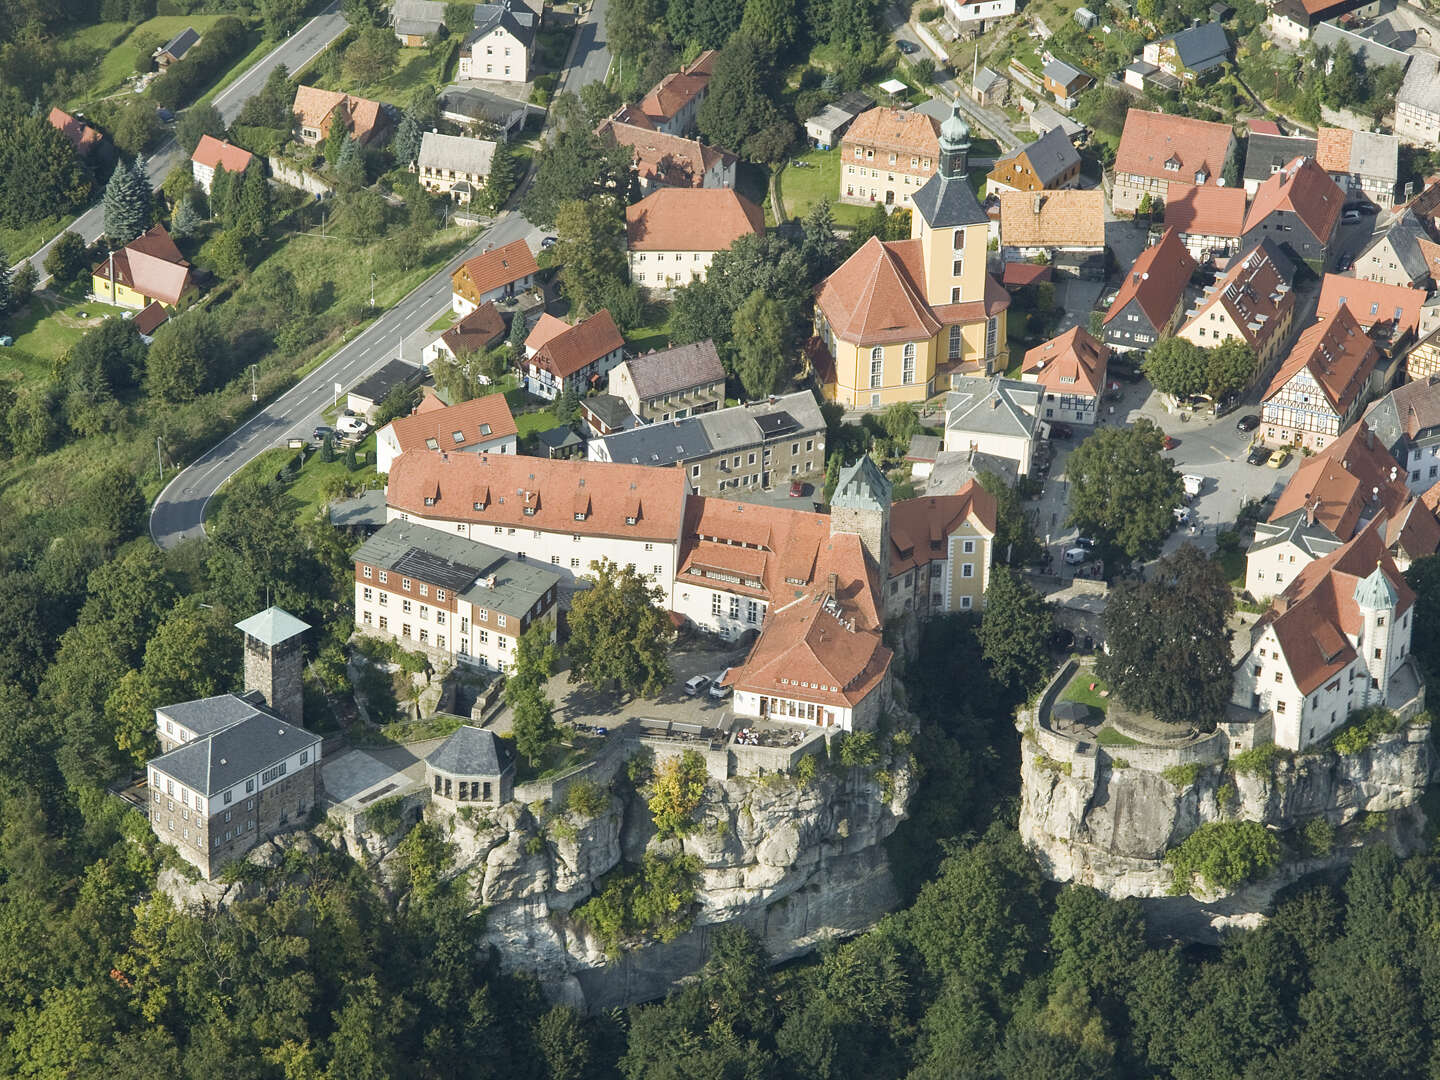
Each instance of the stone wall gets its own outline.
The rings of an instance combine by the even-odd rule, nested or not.
[[[315,175],[288,163],[275,156],[267,158],[271,176],[276,181],[294,187],[321,198],[327,198],[334,195],[334,189]]]

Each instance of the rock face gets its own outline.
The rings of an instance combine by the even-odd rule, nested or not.
[[[709,780],[693,831],[680,838],[658,838],[643,796],[627,788],[593,818],[570,810],[552,817],[547,807],[511,803],[497,809],[455,815],[431,805],[425,812],[455,846],[455,873],[466,872],[476,907],[485,909],[489,939],[507,966],[536,974],[553,997],[586,1009],[606,1009],[656,997],[704,964],[715,928],[736,921],[753,929],[776,961],[799,955],[829,938],[864,930],[898,902],[882,843],[903,819],[913,780],[907,753],[881,765],[885,782],[860,769],[837,775],[822,768],[808,786],[784,775]],[[692,928],[670,943],[649,942],[610,957],[573,911],[597,890],[597,879],[620,866],[636,867],[647,851],[694,856],[700,866]],[[376,860],[379,881],[392,883],[395,839],[363,835],[343,841],[359,857]]]
[[[1166,929],[1182,937],[1209,940],[1224,926],[1252,922],[1267,910],[1276,892],[1305,873],[1350,861],[1358,844],[1343,845],[1324,860],[1290,859],[1267,880],[1209,900],[1169,896],[1173,878],[1163,856],[1203,823],[1252,819],[1284,833],[1319,817],[1336,826],[1347,826],[1361,814],[1388,813],[1385,828],[1366,832],[1366,841],[1385,839],[1402,848],[1415,844],[1423,817],[1417,805],[1431,776],[1434,760],[1428,725],[1381,737],[1359,754],[1314,753],[1279,759],[1266,775],[1247,775],[1216,766],[1201,767],[1184,787],[1151,770],[1122,767],[1101,747],[1092,768],[1074,767],[1049,757],[1029,738],[1022,739],[1022,782],[1021,833],[1051,879],[1090,885],[1112,897],[1142,897]]]

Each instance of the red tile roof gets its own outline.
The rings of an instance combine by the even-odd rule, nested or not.
[[[1256,192],[1245,221],[1245,232],[1249,233],[1276,211],[1289,211],[1295,214],[1322,243],[1329,241],[1339,220],[1344,200],[1343,193],[1326,171],[1313,158],[1296,158],[1261,184]]]
[[[697,188],[703,185],[705,173],[716,165],[736,160],[735,155],[692,139],[660,132],[647,125],[622,122],[613,118],[603,122],[596,132],[607,143],[628,146],[633,151],[636,169],[641,179],[660,186]]]
[[[1262,243],[1254,247],[1241,258],[1233,259],[1223,275],[1217,279],[1211,292],[1198,306],[1193,317],[1183,325],[1188,326],[1203,318],[1217,304],[1227,313],[1244,341],[1258,349],[1283,322],[1285,314],[1293,310],[1295,300],[1294,293]]]
[[[1084,247],[1103,248],[1105,241],[1105,216],[1104,193],[1098,189],[1084,190],[1066,189],[1040,192],[1004,191],[999,193],[1000,213],[1000,244],[1005,247]]]
[[[861,113],[851,124],[842,139],[842,147],[861,145],[908,156],[929,157],[933,167],[938,167],[939,139],[939,121],[925,113],[878,106]],[[871,162],[878,167],[879,162]]]
[[[920,267],[919,239],[886,243],[873,236],[822,284],[816,301],[834,334],[845,341],[864,346],[895,343],[933,337],[941,325],[924,300],[923,275],[916,281],[907,263]]]
[[[1272,380],[1262,400],[1268,402],[1302,371],[1306,371],[1323,392],[1333,411],[1343,418],[1363,391],[1379,357],[1374,340],[1365,333],[1347,306],[1339,308],[1304,331]]]
[[[1184,234],[1238,238],[1243,234],[1246,214],[1246,195],[1244,189],[1239,187],[1196,186],[1188,183],[1173,182],[1168,186],[1165,207],[1165,224]]]
[[[888,575],[892,578],[913,568],[948,558],[948,538],[962,525],[969,522],[993,538],[996,528],[997,504],[993,496],[972,478],[954,495],[912,498],[891,504],[891,548]]]
[[[549,371],[560,379],[567,378],[591,363],[624,346],[624,339],[607,309],[602,309],[585,320],[549,338],[529,359],[529,363]]]
[[[468,279],[478,297],[495,289],[503,287],[538,272],[538,265],[525,240],[518,239],[510,243],[487,251],[467,261],[455,273],[455,280]]]
[[[356,97],[343,93],[302,85],[297,88],[292,110],[303,127],[323,131],[326,118],[335,112],[344,117],[353,137],[357,143],[365,143],[380,124],[382,116],[380,102]]]
[[[565,533],[676,543],[680,536],[687,483],[683,469],[492,454],[431,452],[427,450],[402,454],[392,466],[387,489],[387,504],[416,518],[519,527]],[[575,501],[583,494],[591,507],[584,521],[575,520]]]
[[[1114,171],[1168,181],[1175,180],[1194,184],[1198,173],[1205,173],[1204,184],[1213,184],[1221,177],[1234,132],[1229,125],[1131,108],[1128,112],[1114,164]]]
[[[410,415],[393,421],[390,425],[401,453],[424,449],[435,450],[461,450],[467,447],[517,435],[517,428],[503,393],[495,393],[447,407],[418,409]]]
[[[1275,521],[1299,509],[1311,508],[1314,521],[1330,530],[1342,541],[1350,540],[1365,520],[1378,513],[1392,515],[1398,512],[1409,498],[1404,472],[1362,419],[1341,435],[1321,452],[1303,460],[1277,500],[1269,520]]]
[[[228,173],[243,173],[253,159],[251,153],[239,147],[206,134],[202,136],[192,156],[192,161],[203,166],[212,167],[222,166]]]
[[[1053,268],[1047,265],[1043,266],[1029,263],[1006,262],[1002,274],[1002,284],[1008,289],[1025,287],[1029,285],[1052,280],[1053,276]]]
[[[153,301],[136,314],[133,320],[133,324],[138,332],[143,335],[149,336],[162,324],[169,318],[168,310],[158,301]]]
[[[1196,262],[1185,247],[1176,229],[1168,227],[1159,242],[1142,252],[1125,278],[1106,315],[1106,323],[1120,314],[1132,300],[1137,301],[1154,328],[1162,329],[1182,300],[1185,288],[1196,267]]]
[[[1367,332],[1373,333],[1376,325],[1396,339],[1407,332],[1418,332],[1421,308],[1426,299],[1426,290],[1364,280],[1333,274],[1326,274],[1323,280],[1316,313],[1318,319],[1327,316],[1343,304]]]
[[[1251,119],[1246,121],[1249,132],[1255,134],[1281,136],[1282,134],[1277,124],[1273,121],[1257,119]]]
[[[1111,350],[1099,342],[1083,327],[1077,326],[1026,352],[1022,364],[1022,379],[1036,382],[1055,393],[1080,393],[1098,397],[1104,391],[1107,363]]]
[[[73,116],[57,107],[50,111],[48,118],[49,123],[63,134],[72,145],[78,154],[86,155],[103,139],[100,132],[83,120]]]
[[[488,301],[459,320],[442,334],[442,339],[446,346],[457,357],[488,348],[507,334],[507,323],[493,301]]]
[[[556,337],[568,331],[572,325],[561,319],[546,312],[541,314],[535,325],[530,331],[524,345],[530,350],[538,350]]]
[[[742,235],[765,233],[764,214],[760,208],[731,189],[661,188],[626,209],[627,248],[640,251],[725,251]]]
[[[158,223],[113,255],[114,279],[117,285],[128,287],[153,300],[159,300],[172,307],[177,305],[191,281],[191,268],[162,225]],[[103,281],[111,281],[111,260],[108,256],[93,269],[93,275]]]
[[[672,118],[697,96],[703,93],[707,87],[712,74],[716,50],[707,50],[678,72],[668,74],[640,101],[639,110],[653,122],[664,122]]]
[[[1353,132],[1348,129],[1321,126],[1318,130],[1316,145],[1316,160],[1322,168],[1331,173],[1349,173],[1352,140]]]

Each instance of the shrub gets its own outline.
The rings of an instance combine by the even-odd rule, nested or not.
[[[1377,736],[1397,731],[1404,726],[1398,715],[1382,706],[1372,706],[1352,712],[1344,727],[1330,739],[1330,748],[1342,755],[1352,755],[1360,753],[1371,745]]]
[[[540,834],[536,834],[529,837],[525,844],[525,849],[526,853],[533,856],[541,854],[544,850],[545,846],[544,838]]]
[[[1229,783],[1224,783],[1217,788],[1216,795],[1217,803],[1222,810],[1227,809],[1233,804],[1237,796],[1237,792],[1235,786]]]
[[[1036,753],[1034,760],[1036,767],[1043,770],[1055,772],[1068,776],[1072,774],[1072,765],[1068,762],[1060,762],[1043,753]]]
[[[879,750],[874,732],[868,731],[854,731],[839,737],[839,759],[841,764],[848,767],[867,767],[879,762]]]
[[[1324,817],[1316,817],[1307,822],[1301,831],[1301,835],[1305,850],[1312,856],[1321,857],[1327,855],[1333,850],[1336,830]]]
[[[942,8],[937,5],[932,5],[921,8],[916,15],[917,21],[926,22],[931,22],[941,17],[942,13]]]
[[[575,918],[588,927],[600,940],[607,953],[614,955],[620,952],[625,938],[643,935],[665,942],[672,941],[692,925],[696,880],[702,865],[696,857],[684,855],[670,857],[648,852],[639,871],[612,875],[603,889],[575,911]]]
[[[1177,788],[1184,789],[1194,785],[1200,772],[1200,765],[1196,763],[1173,766],[1166,769],[1161,774],[1164,779]]]
[[[609,807],[608,791],[589,779],[580,779],[570,786],[566,798],[566,806],[571,810],[590,818],[597,817]]]
[[[1113,769],[1128,769],[1130,766],[1128,760],[1124,758],[1112,758],[1111,765]]]
[[[1231,766],[1237,774],[1258,777],[1273,775],[1275,763],[1281,756],[1281,750],[1273,744],[1265,744],[1237,754],[1231,760]]]
[[[366,811],[366,821],[372,830],[382,835],[389,836],[399,831],[405,823],[404,814],[404,795],[397,795],[377,802]]]
[[[657,827],[662,835],[678,834],[688,831],[693,825],[692,816],[703,798],[706,781],[705,761],[697,752],[688,750],[679,757],[667,758],[655,767],[652,793],[648,804]]]
[[[817,762],[815,754],[807,754],[796,763],[794,772],[795,778],[801,786],[809,786],[813,781],[817,772]]]
[[[1213,822],[1200,826],[1178,846],[1166,854],[1166,861],[1173,867],[1174,879],[1171,888],[1172,895],[1183,895],[1189,891],[1197,874],[1212,888],[1230,889],[1273,868],[1279,861],[1279,841],[1264,825],[1253,821]]]

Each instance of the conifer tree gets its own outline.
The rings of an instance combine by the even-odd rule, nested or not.
[[[122,160],[117,164],[107,185],[103,199],[104,225],[106,236],[117,246],[127,243],[143,232],[150,224],[151,195],[142,157],[137,157],[131,164]]]

